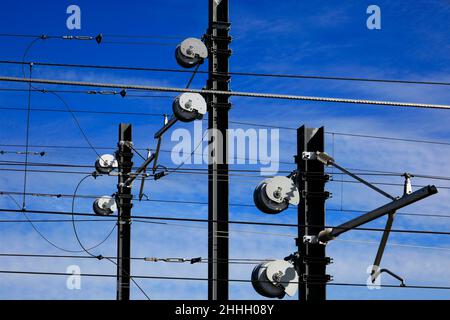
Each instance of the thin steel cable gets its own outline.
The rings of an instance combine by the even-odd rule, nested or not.
[[[391,137],[387,136],[382,136],[362,134],[346,133],[340,132],[326,131],[325,134],[345,136],[359,138],[363,138],[383,140],[396,141],[409,142],[414,143],[429,144],[450,146],[450,142],[431,140],[425,140],[406,138]],[[163,114],[155,114],[143,113],[135,112],[137,113],[119,112],[93,111],[91,110],[87,111],[83,110],[77,110],[73,112],[84,113],[113,114],[122,114],[126,115],[129,114],[133,115],[154,116],[163,116]],[[229,121],[229,123],[239,124],[244,125],[265,127],[289,130],[296,131],[297,129],[292,127],[288,127],[269,125],[264,124],[247,122],[237,121]],[[35,109],[38,111],[52,112],[54,109]],[[8,108],[2,107],[1,109],[18,110],[25,110],[27,109],[13,108]],[[64,112],[61,110],[55,110],[55,112]]]
[[[49,93],[47,92],[52,91],[58,93],[80,94],[104,96],[107,95],[120,95],[120,91],[113,91],[109,92],[105,91],[83,90],[60,90],[56,89],[52,90],[42,89],[37,89],[33,87],[32,92]],[[129,93],[134,91],[130,91],[124,96],[120,98],[169,98],[173,99],[177,96],[173,95],[158,95],[154,94],[146,95]],[[27,92],[27,89],[11,88],[0,88],[0,91],[5,92]]]
[[[44,91],[50,93],[59,99],[64,105],[72,117],[80,131],[86,141],[99,158],[101,158],[100,154],[97,151],[93,146],[81,126],[75,114],[71,110],[68,104],[58,93],[51,91]],[[24,62],[27,55],[34,45],[38,40],[44,40],[48,38],[47,36],[38,36],[33,40],[32,40],[26,48],[22,56],[22,62]],[[31,89],[40,90],[33,86],[31,80],[29,83],[29,99],[31,102]],[[22,64],[22,68],[23,78],[26,78],[24,68],[24,64]],[[31,61],[30,66],[30,80],[31,78],[31,72],[33,64]],[[28,112],[29,115],[31,106],[29,101]],[[28,139],[27,141],[27,149],[28,147]],[[26,171],[25,174],[26,177]],[[28,128],[27,131],[28,133]]]
[[[30,121],[31,107],[31,90],[32,86],[29,82],[28,100],[26,124],[26,133],[25,154],[24,176],[23,183],[23,190],[24,194],[22,200],[22,208],[26,208],[26,199],[27,177],[28,162],[29,142]],[[32,78],[32,64],[30,64],[29,75],[30,78]]]
[[[32,219],[29,218],[26,211],[22,208],[22,209],[16,211],[18,212],[22,212],[26,219],[30,224],[36,233],[49,244],[55,248],[62,251],[66,252],[75,253],[79,253],[83,251],[73,250],[67,249],[55,244],[55,243],[48,239],[37,227],[34,223]],[[20,204],[15,200],[15,198],[11,195],[5,194],[19,207],[17,208],[21,208]],[[104,240],[103,240],[95,246],[93,248],[97,247],[101,245],[109,238],[112,233],[112,231],[111,231]]]
[[[265,232],[261,232],[245,230],[230,230],[228,231],[218,231],[218,233],[224,233],[223,237],[229,238],[230,233],[235,233],[255,234],[271,236],[286,237],[291,238],[295,238],[298,236],[295,234],[275,233]],[[395,243],[388,243],[387,246],[411,248],[438,250],[450,251],[450,247],[445,247],[427,246],[407,244]],[[379,245],[379,242],[373,241],[353,240],[339,239],[335,239],[335,241],[342,242],[369,244]],[[202,227],[180,224],[166,224],[170,226],[175,226],[189,228],[199,228],[207,230],[207,227]],[[147,221],[138,220],[134,221],[145,223]]]
[[[99,258],[101,256],[97,256],[93,254],[87,249],[85,247],[82,243],[78,235],[78,233],[76,227],[74,215],[73,215],[75,207],[75,200],[77,193],[78,190],[80,186],[87,178],[92,177],[92,173],[88,175],[84,176],[77,184],[73,194],[71,206],[72,217],[71,215],[72,223],[74,234],[78,243],[84,252],[93,257]],[[113,228],[113,231],[116,227],[116,223]]]
[[[39,152],[23,151],[17,151],[11,150],[13,151],[0,150],[0,154],[7,154],[24,155],[26,154],[31,155],[36,155],[43,156],[47,153],[44,151]]]
[[[251,283],[251,280],[243,279],[212,279],[196,277],[186,277],[164,276],[134,275],[135,278],[144,279],[174,280],[191,281],[222,281],[240,283]],[[0,270],[0,274],[11,274],[34,275],[68,276],[74,275],[70,273],[54,272],[28,271],[10,270]],[[450,290],[450,286],[443,286],[421,285],[410,285],[404,286],[383,284],[379,286],[382,287],[388,288],[415,289],[445,290]],[[350,286],[367,287],[367,284],[357,283],[342,283],[332,282],[328,283],[318,282],[311,282],[299,281],[299,283],[307,283],[313,285],[322,285],[324,284],[330,286]],[[115,278],[117,275],[109,274],[103,274],[83,273],[79,276],[92,277],[98,277]]]
[[[50,219],[52,220],[46,219],[31,219],[32,222],[37,223],[72,223],[71,219]],[[77,222],[109,222],[114,221],[116,220],[100,219],[78,219]],[[24,220],[18,220],[8,219],[6,220],[0,220],[0,223],[28,223],[28,221]]]
[[[209,202],[196,201],[161,199],[143,199],[140,201],[146,202],[169,203],[175,204],[192,205],[207,205]],[[403,216],[424,217],[431,218],[429,217],[440,218],[450,218],[450,215],[430,213],[427,214],[421,213],[397,212],[396,215]],[[60,194],[40,193],[30,192],[26,195],[30,196],[39,197],[64,198],[70,198],[73,196],[69,194]],[[354,213],[352,214],[361,213],[365,213],[370,210],[345,209],[331,208],[326,208],[327,211],[335,212]],[[229,205],[232,207],[241,207],[254,208],[254,204],[230,203]],[[102,195],[77,195],[77,198],[96,199]],[[4,191],[0,191],[0,195],[4,194],[17,195],[22,195],[22,192]],[[287,210],[296,210],[296,208],[292,207],[288,207]],[[133,200],[138,200],[137,198],[133,198]]]
[[[287,74],[248,72],[238,72],[230,72],[226,74],[237,76],[271,77],[278,78],[303,79],[324,80],[349,81],[364,82],[389,83],[400,84],[438,85],[446,86],[450,85],[450,83],[442,81],[432,81],[389,79],[380,79],[356,77],[330,76],[322,76],[299,74]],[[179,69],[155,68],[145,67],[123,66],[99,65],[74,64],[62,63],[39,62],[35,63],[43,66],[60,67],[88,68],[97,69],[124,70],[140,71],[161,72],[186,73],[192,72],[191,70]],[[21,64],[17,61],[7,60],[0,60],[0,63],[9,64]],[[157,37],[163,39],[171,39],[169,36],[168,38],[162,37]],[[207,71],[201,71],[200,73],[207,74]]]
[[[376,139],[383,140],[397,141],[418,143],[429,144],[443,145],[450,146],[450,142],[440,141],[425,140],[406,138],[402,138],[385,136],[381,136],[365,134],[346,133],[340,132],[329,131],[325,131],[325,134],[331,135],[335,135],[351,137],[362,138]],[[291,127],[271,125],[251,122],[235,121],[229,121],[229,123],[249,126],[253,126],[278,129],[285,130],[297,131],[297,128]]]
[[[149,116],[155,116],[160,117],[164,115],[162,114],[151,113],[141,112],[123,112],[107,111],[85,110],[80,110],[72,109],[72,112],[77,113],[95,114],[110,115],[126,115]],[[65,109],[42,108],[33,108],[30,110],[34,111],[39,112],[69,112]],[[12,107],[0,107],[0,110],[16,110],[18,111],[27,110],[26,108]]]
[[[147,42],[139,41],[141,42],[135,41],[102,41],[102,44],[109,44],[128,45],[142,45],[159,46],[163,46],[176,47],[177,44],[173,43],[155,42],[151,42],[145,41]]]
[[[353,171],[358,171],[357,174],[363,176],[401,177],[403,177],[404,173],[398,172],[363,169],[347,169]],[[54,167],[77,168],[94,168],[94,165],[80,164],[52,163],[42,162],[29,162],[28,166],[45,167]],[[429,175],[425,174],[409,172],[410,175],[414,178],[422,178],[426,179],[450,181],[450,176]],[[15,161],[7,160],[0,160],[0,165],[11,166],[20,166],[24,164],[24,162],[13,160]],[[256,169],[230,169],[229,172],[244,173],[260,173],[260,170]],[[208,172],[208,168],[183,168],[184,172],[204,173]],[[272,177],[275,175],[245,175],[245,177],[253,177],[257,178]],[[273,173],[282,174],[290,174],[293,170],[279,170]],[[339,172],[334,172],[330,171],[325,173],[333,175],[346,175],[345,173]],[[167,170],[175,170],[176,168],[167,167]],[[412,185],[416,187],[423,187],[423,185]],[[399,183],[394,185],[402,186],[404,185]],[[133,148],[137,151],[142,149]],[[310,172],[315,173],[319,174],[319,172]]]
[[[292,100],[319,102],[354,104],[373,105],[385,106],[406,107],[434,109],[450,109],[450,105],[403,102],[384,101],[360,99],[355,99],[328,97],[308,96],[280,94],[230,91],[198,89],[191,89],[171,87],[151,86],[142,85],[120,84],[109,83],[89,82],[46,79],[25,79],[14,77],[0,76],[0,81],[9,82],[28,82],[55,85],[80,86],[89,87],[112,88],[117,88],[138,90],[147,91],[174,92],[186,92],[204,94],[210,94],[245,97],[271,99]]]
[[[414,248],[430,250],[435,250],[450,251],[450,248],[448,247],[425,246],[419,245],[406,244],[396,243],[392,243],[387,243],[388,248],[390,246],[399,247],[410,248]],[[339,239],[335,239],[336,241],[341,242],[355,243],[379,245],[379,242],[373,241],[355,240]]]
[[[91,248],[87,249],[83,244],[78,234],[75,222],[74,212],[76,195],[78,190],[80,186],[87,178],[92,177],[94,176],[92,174],[84,177],[79,181],[74,191],[72,199],[72,203],[71,207],[72,213],[72,225],[74,233],[78,243],[83,250],[85,252],[90,256],[96,258],[100,260],[104,258],[112,263],[117,266],[117,263],[110,258],[102,256],[103,255],[95,255],[90,252]],[[133,278],[127,271],[123,270],[130,278],[130,279],[138,288],[145,297],[149,300],[150,300],[150,298],[147,294]],[[114,229],[116,228],[117,224],[118,223],[116,223],[113,228],[110,234],[111,234]]]
[[[206,130],[202,137],[201,141],[199,141],[188,157],[185,158],[176,168],[168,170],[169,173],[180,173],[180,171],[179,171],[182,167],[192,156],[194,154],[204,141],[204,140],[208,133]]]
[[[144,38],[156,39],[171,40],[178,40],[186,38],[185,36],[176,36],[172,35],[168,36],[154,35],[133,35],[115,34],[104,34],[102,35],[106,38],[110,37],[111,38],[123,38],[127,39]]]
[[[226,222],[230,224],[254,225],[265,226],[292,227],[304,227],[306,226],[301,224],[283,223],[259,222],[254,221],[232,220],[226,221],[210,219],[191,218],[179,217],[157,216],[150,216],[132,215],[131,219],[150,220],[173,221],[181,221],[201,223],[215,222],[216,223],[222,223]],[[433,235],[450,235],[450,231],[417,230],[407,229],[392,229],[391,232],[398,233],[424,234]],[[11,209],[0,208],[0,212],[24,212],[36,214],[65,215],[72,215],[71,212],[40,210],[32,210],[28,209],[24,211]],[[384,232],[385,229],[381,228],[369,228],[365,227],[349,228],[338,226],[333,226],[327,225],[323,226],[319,225],[307,225],[310,227],[327,228],[331,228],[347,230],[372,231],[375,232]],[[80,213],[73,213],[74,215],[87,217],[90,216],[96,216],[95,214],[85,213]],[[111,215],[108,217],[117,217],[117,215]]]
[[[225,178],[231,177],[234,178],[234,182],[239,183],[250,182],[255,183],[256,179],[260,179],[274,177],[273,175],[268,175],[262,176],[247,174],[240,174],[232,173],[224,174],[218,173],[217,175],[222,178],[217,181],[229,181]],[[206,176],[209,182],[212,174],[207,172],[191,171],[187,169],[180,170],[176,168],[175,169],[163,168],[166,172],[166,176],[173,173],[177,174],[195,176],[201,177]],[[28,172],[37,173],[69,174],[84,174],[82,175],[90,174],[90,172],[55,170],[38,170],[28,169]],[[403,183],[379,182],[371,182],[370,183],[374,185],[387,186],[396,186],[403,187]],[[362,184],[359,181],[347,180],[342,179],[338,180],[331,179],[328,183],[341,183],[341,187],[343,183]],[[5,168],[0,168],[0,171],[15,172],[23,172],[25,169]],[[141,173],[139,179],[147,177],[154,177],[154,174],[145,173]],[[443,190],[450,190],[450,186],[437,185],[436,188]],[[420,188],[426,186],[421,184],[412,184],[413,187]],[[444,177],[441,178],[437,177],[436,180],[443,180]],[[187,160],[186,160],[179,165],[180,168]]]
[[[0,257],[12,257],[35,258],[50,258],[73,259],[99,259],[95,256],[83,255],[67,255],[45,254],[14,253],[0,253]],[[170,257],[166,258],[146,257],[130,257],[129,260],[134,260],[146,262],[158,262],[177,263],[181,263],[190,262],[196,258],[188,258]],[[271,259],[263,258],[259,259],[255,258],[229,258],[231,259],[218,260],[217,263],[244,264],[256,264],[267,261],[273,261],[276,259]],[[202,260],[191,264],[202,263],[207,263],[209,260],[206,258],[198,257]],[[103,256],[103,258],[108,259],[117,259],[117,256]]]
[[[83,129],[76,116],[74,112],[72,112],[70,107],[66,101],[66,100],[62,98],[59,94],[52,91],[47,91],[52,94],[56,97],[63,103],[67,110],[71,115],[74,121],[83,137],[86,142],[99,158],[101,158],[101,156],[92,143]]]

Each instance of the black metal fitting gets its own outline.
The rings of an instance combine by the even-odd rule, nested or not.
[[[211,102],[207,102],[208,108],[224,108],[228,110],[232,108],[232,104],[230,103],[223,103]]]
[[[327,191],[323,192],[309,192],[305,190],[303,190],[301,194],[301,197],[304,198],[320,198],[327,199],[331,197],[331,193]]]
[[[309,275],[303,274],[301,277],[304,282],[309,283],[326,283],[331,281],[332,280],[332,276],[328,275],[329,274],[321,275]]]
[[[309,264],[321,264],[328,265],[332,263],[333,263],[333,259],[329,257],[315,257],[303,256],[302,259],[303,262]]]
[[[303,173],[305,172],[301,173],[301,180],[304,181],[321,181],[326,182],[330,181],[330,175],[326,174],[307,173]]]
[[[226,30],[229,31],[231,26],[231,24],[230,22],[216,21],[212,21],[214,22],[210,22],[211,28],[208,29],[208,33],[212,33],[211,30],[212,29]]]

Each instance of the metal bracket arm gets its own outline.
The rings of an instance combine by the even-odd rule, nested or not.
[[[406,195],[376,209],[340,225],[334,228],[328,228],[320,232],[318,237],[320,241],[325,243],[348,231],[385,215],[396,211],[399,209],[437,193],[437,188],[433,185],[429,185],[418,190],[410,194]]]

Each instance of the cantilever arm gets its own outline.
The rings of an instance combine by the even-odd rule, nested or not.
[[[433,185],[429,185],[418,190],[410,194],[404,195],[404,196],[378,208],[358,217],[333,228],[327,228],[319,233],[318,240],[325,243],[348,231],[385,215],[396,211],[399,209],[437,193],[437,188]]]
[[[150,157],[146,159],[144,163],[136,170],[136,172],[131,175],[124,183],[125,186],[130,186],[133,181],[135,180],[138,175],[144,171],[147,167],[155,158],[155,154],[153,153]]]

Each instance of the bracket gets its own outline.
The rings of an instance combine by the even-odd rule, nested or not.
[[[314,235],[307,235],[303,236],[303,243],[308,244],[318,244],[319,242],[318,237]]]
[[[327,191],[323,192],[309,192],[305,190],[302,190],[301,196],[304,198],[322,198],[326,199],[331,198],[331,193]]]
[[[307,283],[326,283],[331,281],[332,280],[332,276],[327,274],[323,275],[308,275],[304,274],[302,275],[301,276],[303,281]]]
[[[315,152],[311,152],[305,151],[303,152],[302,153],[302,160],[316,160],[316,154]]]

